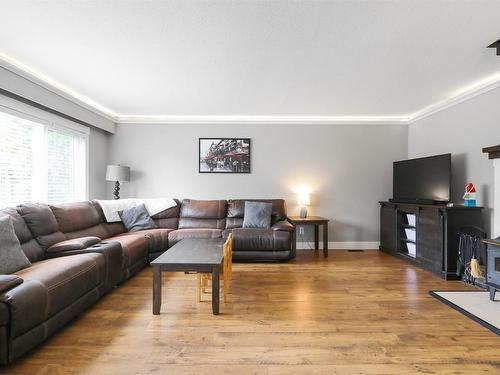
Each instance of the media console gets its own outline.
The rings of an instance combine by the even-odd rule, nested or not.
[[[380,205],[380,250],[407,260],[446,279],[459,279],[456,274],[458,254],[458,233],[462,228],[469,227],[483,228],[482,207],[473,207],[437,205],[402,203],[382,201]]]

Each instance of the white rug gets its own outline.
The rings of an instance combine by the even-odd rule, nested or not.
[[[431,291],[430,294],[434,297],[453,308],[486,327],[499,335],[500,335],[500,292],[496,292],[495,301],[490,301],[488,292],[461,291],[453,292]]]

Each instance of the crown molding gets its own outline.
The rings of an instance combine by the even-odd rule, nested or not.
[[[340,125],[348,124],[353,125],[408,125],[490,91],[500,87],[500,72],[454,93],[448,98],[424,108],[412,114],[404,116],[277,116],[229,115],[214,115],[200,116],[180,115],[176,116],[166,115],[124,115],[118,114],[89,98],[82,95],[36,70],[1,52],[0,53],[0,66],[84,108],[117,124],[307,124]]]
[[[96,114],[114,122],[116,122],[117,115],[114,112],[91,99],[85,96],[80,94],[29,66],[1,52],[0,53],[0,66],[11,72],[44,88],[49,91],[70,101]]]
[[[452,107],[469,100],[495,89],[500,87],[500,73],[489,77],[481,81],[475,83],[456,92],[449,98],[433,104],[409,116],[408,124],[410,124]]]
[[[368,124],[377,125],[403,125],[408,123],[408,118],[403,116],[250,116],[233,116],[221,115],[219,116],[119,116],[115,119],[117,124],[305,124],[338,125],[346,124],[355,125],[364,125]]]

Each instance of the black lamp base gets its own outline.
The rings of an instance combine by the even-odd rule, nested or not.
[[[119,193],[120,189],[120,184],[118,180],[117,182],[116,180],[115,185],[113,193],[114,199],[116,200],[120,199]]]

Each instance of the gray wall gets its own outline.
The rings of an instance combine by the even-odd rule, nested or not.
[[[486,206],[485,221],[486,227],[491,230],[492,226],[493,190],[494,173],[492,160],[488,160],[487,155],[482,153],[482,147],[500,144],[500,87],[411,124],[408,131],[408,149],[410,158],[452,152],[453,198],[455,203],[463,204],[462,197],[466,182],[473,182],[476,186],[478,193],[478,204]]]
[[[88,160],[89,164],[89,191],[88,189],[89,199],[107,199],[108,187],[105,179],[105,175],[108,156],[108,150],[110,134],[97,128],[91,128],[89,136],[89,156]]]
[[[378,200],[387,199],[392,195],[392,161],[407,157],[407,126],[403,125],[260,125],[169,125],[119,124],[115,135],[111,136],[109,162],[129,165],[132,170],[132,181],[122,186],[122,196],[197,198],[208,199],[225,198],[286,198],[290,215],[298,214],[295,190],[298,186],[309,185],[312,191],[310,213],[332,218],[330,241],[379,241],[379,219]],[[251,137],[252,173],[246,175],[198,174],[198,137]],[[108,183],[108,192],[110,198],[112,183]]]

